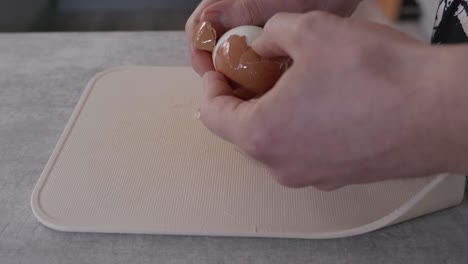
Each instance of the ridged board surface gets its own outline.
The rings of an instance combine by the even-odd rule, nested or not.
[[[232,146],[211,134],[195,116],[201,96],[201,79],[187,68],[129,67],[113,70],[98,76],[90,83],[39,181],[33,195],[33,210],[41,222],[53,228],[66,231],[148,233],[157,234],[176,234],[321,238],[353,235],[348,231],[380,221],[403,205],[438,177],[432,177],[412,180],[396,181],[349,187],[332,192],[321,192],[311,188],[296,190],[283,187],[274,182],[265,170],[250,160]],[[382,226],[369,226],[368,231]]]

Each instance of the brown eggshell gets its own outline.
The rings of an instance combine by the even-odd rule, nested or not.
[[[239,86],[251,92],[257,96],[262,95],[274,86],[285,70],[286,63],[286,59],[273,60],[264,58],[258,55],[252,48],[247,45],[246,36],[232,35],[224,42],[220,45],[216,52],[215,60],[215,67],[217,71],[223,73],[226,77]]]
[[[246,99],[257,97],[262,95],[274,86],[288,66],[289,60],[285,58],[273,59],[264,58],[260,56],[249,46],[253,40],[260,35],[263,30],[261,28],[253,26],[242,26],[232,29],[224,34],[216,43],[217,34],[211,23],[204,21],[198,25],[192,40],[193,45],[196,49],[208,51],[212,52],[213,62],[215,69],[226,76],[233,88],[236,95],[241,98]]]
[[[207,51],[212,52],[215,46],[216,42],[216,32],[214,28],[212,27],[211,23],[203,21],[198,24],[197,29],[193,37],[192,42],[195,49],[203,50]]]

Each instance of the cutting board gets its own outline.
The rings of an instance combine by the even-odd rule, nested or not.
[[[432,175],[418,179],[398,180],[346,187],[332,192],[323,192],[313,188],[291,189],[278,185],[265,169],[245,156],[232,145],[215,136],[195,117],[201,98],[201,79],[188,67],[146,67],[128,66],[114,69],[98,74],[87,86],[32,193],[32,207],[34,214],[41,223],[53,229],[74,232],[137,233],[153,234],[300,238],[314,239],[343,237],[361,234],[459,204],[463,198],[465,177],[461,175]]]

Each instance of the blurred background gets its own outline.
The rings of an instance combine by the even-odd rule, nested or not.
[[[0,0],[0,32],[27,32],[50,31],[128,31],[151,30],[183,30],[185,22],[190,14],[198,4],[200,0]],[[430,35],[438,0],[364,0],[356,15],[366,18],[398,27],[419,38],[427,39]]]
[[[187,18],[200,1],[196,0],[0,0],[0,31],[16,32],[21,31],[109,31],[122,30],[126,31],[143,30],[182,30]]]

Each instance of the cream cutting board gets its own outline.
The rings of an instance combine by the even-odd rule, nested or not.
[[[322,192],[313,188],[289,189],[278,185],[267,172],[235,149],[209,132],[195,116],[201,98],[201,80],[190,68],[176,67],[119,67],[100,74],[89,83],[32,194],[32,209],[38,220],[49,228],[64,231],[225,236],[308,238],[334,238],[361,234],[458,204],[463,198],[465,176],[441,175],[417,179],[392,181],[347,187],[333,192]]]

